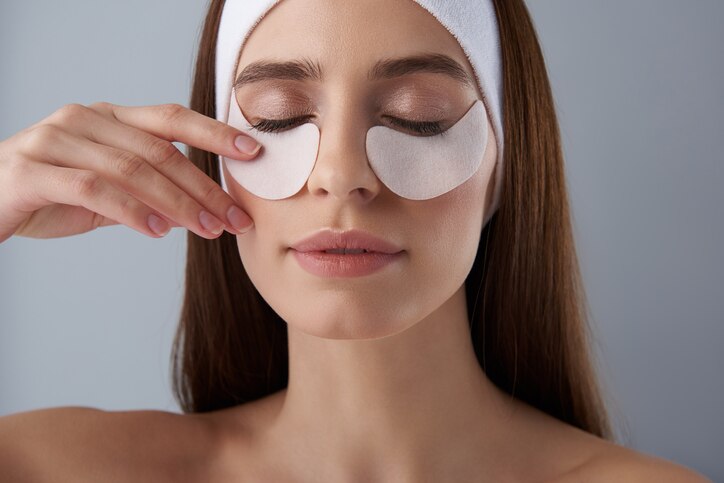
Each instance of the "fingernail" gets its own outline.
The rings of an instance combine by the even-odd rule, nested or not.
[[[153,214],[150,214],[147,219],[147,223],[150,229],[155,233],[160,236],[164,236],[169,232],[170,228],[167,222],[161,218]]]
[[[241,209],[237,207],[232,205],[227,212],[227,217],[232,226],[238,231],[242,233],[246,232],[252,227],[253,223],[250,217],[246,214]]]
[[[208,231],[215,235],[217,235],[222,232],[224,228],[224,224],[219,220],[208,212],[202,210],[199,215],[199,219],[202,226]]]
[[[261,146],[257,141],[247,136],[240,135],[235,138],[235,145],[239,151],[243,153],[248,155],[252,155],[256,154]]]

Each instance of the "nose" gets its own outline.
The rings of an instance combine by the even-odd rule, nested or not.
[[[382,184],[369,164],[366,152],[366,136],[367,130],[364,126],[364,120],[356,116],[350,114],[351,110],[341,108],[325,117],[324,125],[320,127],[320,139],[317,159],[307,182],[308,189],[311,195],[343,201],[351,201],[368,203],[377,196],[382,188]]]

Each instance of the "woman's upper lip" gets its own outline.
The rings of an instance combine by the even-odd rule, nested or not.
[[[290,246],[293,249],[302,252],[321,251],[344,248],[347,249],[363,249],[374,252],[393,254],[403,250],[391,242],[383,239],[365,231],[356,229],[345,231],[338,231],[330,229],[323,229],[310,236],[299,241]]]

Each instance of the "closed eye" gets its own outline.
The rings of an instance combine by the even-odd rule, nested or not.
[[[277,132],[289,127],[295,127],[304,123],[310,116],[303,116],[299,117],[279,120],[263,119],[256,123],[251,124],[253,128],[265,132]]]
[[[391,123],[408,130],[413,131],[423,136],[441,135],[445,134],[441,127],[441,121],[412,121],[389,116],[385,116]],[[306,115],[298,117],[278,120],[266,119],[262,119],[251,126],[260,131],[273,133],[281,131],[287,128],[295,127],[304,123],[313,116]]]
[[[386,116],[392,123],[409,130],[414,131],[422,135],[428,136],[445,134],[442,129],[440,121],[414,121]]]

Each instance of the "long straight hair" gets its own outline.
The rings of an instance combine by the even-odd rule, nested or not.
[[[507,393],[567,423],[605,439],[613,439],[609,419],[601,393],[590,348],[591,337],[587,306],[573,238],[558,123],[543,56],[530,15],[523,0],[493,0],[501,36],[504,98],[503,107],[504,144],[503,183],[499,208],[483,229],[477,255],[465,284],[471,336],[478,362],[489,379]],[[171,355],[174,396],[185,413],[206,412],[250,402],[286,388],[288,380],[287,325],[263,299],[243,269],[234,235],[224,232],[218,239],[208,240],[189,232],[184,301]],[[215,119],[215,46],[224,0],[211,0],[202,29],[189,108]],[[217,155],[189,146],[189,159],[220,184]]]

